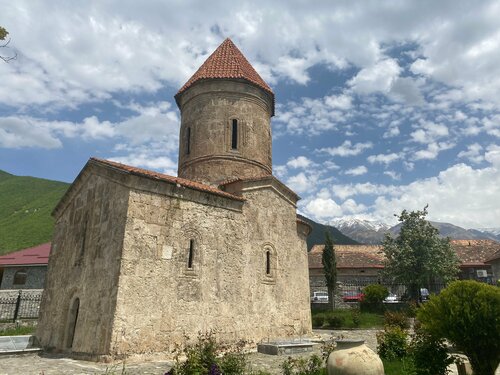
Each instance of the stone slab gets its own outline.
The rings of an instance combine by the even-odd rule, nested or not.
[[[313,350],[313,346],[316,343],[303,341],[304,342],[277,342],[261,343],[257,345],[257,352],[270,355],[286,355],[310,352]]]

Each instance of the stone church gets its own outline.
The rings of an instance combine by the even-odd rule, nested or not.
[[[272,143],[270,119],[274,114],[274,93],[230,39],[226,39],[177,93],[175,98],[181,113],[178,177],[172,176],[91,157],[53,212],[56,223],[36,337],[45,349],[96,359],[108,356],[125,357],[134,354],[164,352],[200,332],[215,330],[219,339],[232,341],[242,339],[251,342],[302,335],[311,332],[307,251],[305,240],[311,228],[296,217],[297,195],[272,175]]]

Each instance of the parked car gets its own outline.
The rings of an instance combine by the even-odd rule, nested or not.
[[[329,301],[328,292],[322,291],[316,291],[318,292],[313,292],[313,296],[311,297],[311,301],[313,302],[326,303]]]
[[[420,291],[420,300],[421,302],[428,301],[429,299],[430,294],[427,288],[421,288]]]
[[[398,301],[398,297],[397,295],[393,293],[389,293],[389,295],[385,298],[383,302],[386,303],[396,303],[400,301]]]
[[[343,301],[346,302],[360,302],[364,299],[364,295],[362,292],[356,291],[348,291],[343,293]]]

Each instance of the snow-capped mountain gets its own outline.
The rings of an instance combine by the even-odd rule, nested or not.
[[[393,226],[378,222],[351,218],[349,219],[335,219],[329,223],[338,229],[345,235],[353,239],[358,242],[366,244],[380,244],[383,240],[386,233],[396,236],[399,232],[400,224]],[[453,239],[487,239],[500,241],[500,228],[465,229],[461,227],[448,223],[431,222],[432,225],[439,230],[440,235],[444,237],[449,237]]]
[[[330,225],[332,225],[341,231],[345,235],[361,243],[368,244],[378,244],[383,240],[385,233],[389,231],[391,227],[390,225],[384,223],[373,221],[358,219],[354,219],[336,219],[330,222]]]
[[[492,235],[496,238],[497,241],[500,241],[500,228],[479,228],[474,230],[481,232],[485,234]]]

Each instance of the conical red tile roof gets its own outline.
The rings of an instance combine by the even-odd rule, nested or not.
[[[274,94],[272,90],[260,76],[232,41],[228,37],[208,58],[190,79],[184,85],[176,94],[176,98],[196,82],[205,79],[243,79],[263,89],[272,95],[274,102]]]

